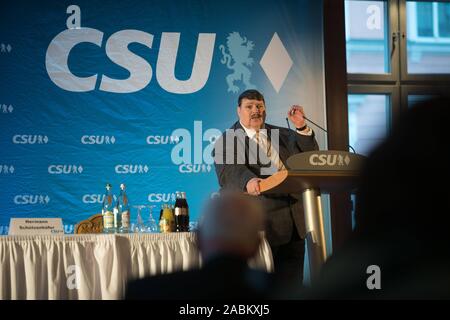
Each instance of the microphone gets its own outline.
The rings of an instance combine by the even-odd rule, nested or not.
[[[303,118],[306,120],[307,120],[313,124],[317,127],[321,129],[323,131],[328,134],[327,130],[322,127],[311,120],[305,116],[303,114]]]
[[[287,125],[290,130],[291,130],[291,129],[288,118],[286,116],[285,120],[286,118]]]
[[[316,123],[305,116],[303,114],[303,118],[308,121],[315,125],[315,126],[319,128],[323,131],[328,135],[328,131]],[[356,154],[356,152],[354,148],[350,145],[347,145],[353,152],[354,153]],[[288,118],[286,117],[287,124],[289,129],[291,129]]]

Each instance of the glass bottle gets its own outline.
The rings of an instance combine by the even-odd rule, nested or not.
[[[175,221],[173,212],[170,209],[168,205],[165,205],[163,211],[162,217],[160,221],[160,231],[163,233],[173,232],[175,229]]]
[[[106,191],[103,200],[102,206],[103,226],[103,232],[106,233],[114,233],[114,212],[113,214],[114,207],[113,202],[112,185],[108,183],[106,185]]]
[[[161,204],[161,207],[159,216],[159,220],[157,221],[160,221],[161,220],[164,208],[164,204]]]
[[[118,229],[120,233],[129,233],[130,231],[130,207],[129,200],[126,193],[126,188],[125,184],[122,183],[120,186],[121,191],[119,196],[117,200],[117,204],[116,206],[118,210],[118,214],[117,217],[119,218],[117,223]]]
[[[176,194],[176,199],[174,207],[175,227],[175,231],[178,232],[183,232],[183,206],[181,192],[177,191]]]
[[[189,208],[186,196],[186,192],[181,192],[182,213],[182,231],[185,232],[189,232],[189,219],[190,221],[189,214]]]

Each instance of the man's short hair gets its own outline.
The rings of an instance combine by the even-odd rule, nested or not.
[[[204,207],[203,212],[199,220],[198,229],[198,239],[202,255],[208,256],[219,253],[226,253],[238,255],[248,258],[256,254],[261,240],[259,232],[264,230],[264,209],[260,200],[256,197],[233,190],[221,190],[220,195],[209,200]]]
[[[238,106],[242,105],[241,104],[241,101],[245,98],[251,100],[257,100],[265,102],[263,95],[258,91],[254,89],[249,89],[251,90],[247,90],[241,93],[238,99]]]

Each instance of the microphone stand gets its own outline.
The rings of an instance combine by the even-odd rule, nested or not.
[[[303,118],[308,121],[315,125],[315,126],[319,128],[323,131],[328,135],[328,131],[310,119],[303,115]],[[356,152],[354,148],[350,145],[347,145],[353,152],[354,153],[356,154]],[[288,118],[286,117],[287,124],[289,129],[291,129]]]

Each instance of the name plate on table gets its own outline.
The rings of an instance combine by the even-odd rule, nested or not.
[[[11,218],[10,220],[9,235],[55,235],[64,234],[63,226],[61,218]]]

